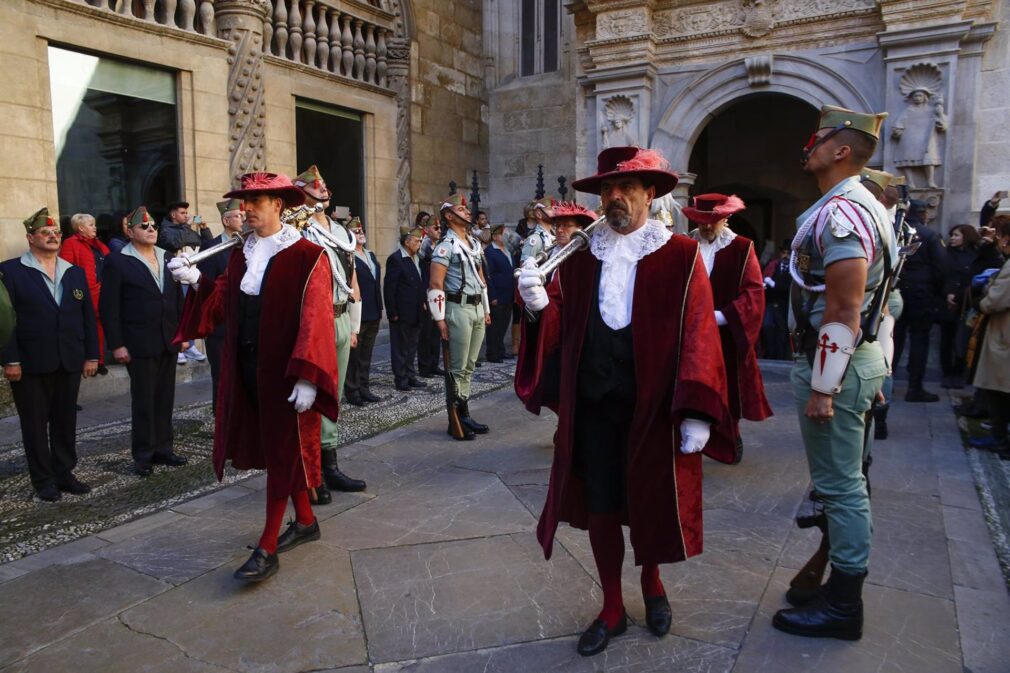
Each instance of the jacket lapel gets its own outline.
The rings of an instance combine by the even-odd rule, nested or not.
[[[43,277],[43,272],[30,267],[25,267],[29,273],[29,275],[32,279],[32,281],[53,306],[57,306],[55,299],[49,289],[48,285]]]

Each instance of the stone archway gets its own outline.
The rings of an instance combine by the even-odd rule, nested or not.
[[[792,55],[767,55],[735,60],[702,73],[679,91],[662,114],[650,140],[650,146],[661,150],[675,168],[682,169],[687,166],[693,146],[702,131],[715,116],[738,99],[760,93],[786,94],[819,109],[821,105],[830,104],[858,110],[868,110],[872,108],[866,95],[850,82],[833,70],[811,59]],[[871,161],[871,166],[880,163]]]

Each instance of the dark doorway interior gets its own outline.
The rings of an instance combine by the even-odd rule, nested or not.
[[[773,253],[776,243],[794,234],[796,217],[819,198],[816,182],[801,170],[800,152],[817,122],[818,112],[814,107],[796,98],[782,94],[758,94],[740,99],[719,113],[702,132],[694,146],[688,170],[698,175],[691,194],[714,192],[739,195],[748,205],[747,210],[733,217],[729,222],[734,231],[755,240],[757,251],[763,262]]]
[[[349,206],[352,215],[361,216],[364,223],[368,226],[364,211],[364,188],[363,125],[361,115],[355,112],[300,99],[296,104],[296,148],[299,173],[315,163],[332,194],[331,206]]]

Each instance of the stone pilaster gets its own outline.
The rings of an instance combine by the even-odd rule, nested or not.
[[[398,227],[411,223],[411,152],[411,124],[410,45],[408,41],[401,39],[395,39],[388,42],[387,59],[388,66],[387,75],[388,86],[396,93],[397,112],[396,129],[397,163],[397,217]]]
[[[228,49],[229,74],[228,79],[230,175],[233,184],[237,184],[240,176],[247,172],[265,169],[265,109],[262,72],[263,66],[263,27],[271,8],[270,0],[217,0],[215,5],[218,37],[233,42]]]

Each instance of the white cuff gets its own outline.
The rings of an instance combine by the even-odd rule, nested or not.
[[[444,291],[440,289],[429,289],[427,293],[428,306],[432,319],[437,322],[445,319],[445,309],[446,299]]]
[[[360,332],[362,316],[362,307],[360,301],[356,301],[349,303],[348,308],[350,319],[350,327],[351,333],[356,334]]]
[[[841,323],[828,323],[821,326],[815,350],[811,378],[811,388],[815,391],[831,395],[841,391],[842,383],[857,342],[857,337],[848,326]]]

